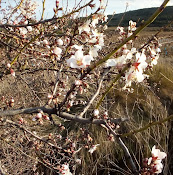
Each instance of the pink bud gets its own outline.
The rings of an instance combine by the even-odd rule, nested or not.
[[[11,75],[15,77],[15,71],[12,69],[10,69],[10,71]]]
[[[14,98],[12,97],[10,101],[12,103],[14,103]]]
[[[22,124],[24,121],[24,119],[22,118],[19,119],[19,124]]]
[[[50,118],[46,115],[42,115],[42,117],[46,120],[50,120]]]
[[[106,119],[108,119],[108,112],[106,112],[108,111],[104,112],[103,118]]]
[[[81,85],[79,88],[80,94],[83,94],[83,87]]]
[[[79,164],[81,164],[82,160],[81,162],[81,159],[76,159],[76,163]]]
[[[40,45],[40,42],[39,41],[35,41],[36,46],[37,45]]]
[[[53,97],[53,95],[49,94],[48,95],[48,99],[52,99]]]
[[[56,0],[56,8],[60,7],[59,6],[59,0]]]
[[[76,145],[73,141],[72,146],[74,149],[76,146]]]
[[[5,100],[5,97],[3,95],[1,98],[2,102],[6,101]]]
[[[8,103],[10,107],[13,107],[14,105],[14,98],[12,97],[9,102],[10,103]]]

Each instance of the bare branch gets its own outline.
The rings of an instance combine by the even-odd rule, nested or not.
[[[121,147],[123,150],[127,160],[129,163],[132,169],[133,174],[135,175],[139,175],[139,171],[138,171],[136,166],[132,158],[128,149],[122,140],[113,130],[105,121],[105,125],[110,131],[113,135],[115,139],[116,139],[118,143]]]
[[[85,124],[95,124],[99,125],[101,124],[105,124],[105,121],[101,119],[96,119],[92,120],[89,118],[81,118],[78,116],[64,112],[59,112],[58,113],[56,108],[47,108],[44,106],[40,107],[28,108],[23,109],[9,110],[4,111],[0,111],[0,115],[1,117],[6,116],[12,116],[20,114],[28,114],[37,113],[41,110],[45,113],[49,114],[50,115],[54,114],[59,116],[59,117],[64,119],[73,121]],[[118,118],[116,119],[111,119],[111,123],[112,122],[116,124],[129,120],[126,118]]]

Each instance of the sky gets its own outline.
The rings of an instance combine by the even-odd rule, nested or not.
[[[106,14],[113,14],[115,12],[116,14],[124,12],[126,8],[126,4],[128,3],[128,7],[127,10],[134,10],[138,9],[154,7],[158,7],[162,4],[164,0],[108,0],[108,5],[106,9]],[[47,10],[45,14],[46,15],[50,14],[50,13],[54,11],[52,9],[55,3],[55,0],[46,0],[46,4]],[[81,0],[65,0],[60,0],[60,7],[62,4],[65,8],[66,4],[67,1],[68,1],[68,5],[71,9],[74,6],[75,2],[75,1],[78,2]],[[171,1],[167,4],[170,6],[172,5],[173,7],[173,0],[169,0]],[[35,0],[40,4],[43,1],[41,0]],[[99,4],[99,0],[95,0],[96,4]],[[83,0],[83,2],[89,2],[89,0]],[[106,3],[107,0],[105,0]]]
[[[112,14],[115,12],[116,14],[125,12],[126,7],[127,2],[128,4],[127,11],[141,9],[143,8],[158,7],[162,4],[164,0],[108,0],[108,4],[106,9],[106,13],[107,15]],[[53,15],[53,8],[55,5],[55,1],[57,0],[46,0],[45,5],[46,10],[45,11],[45,18],[51,18]],[[60,2],[60,7],[64,6],[62,7],[65,9],[68,1],[68,8],[70,9],[74,7],[75,3],[77,3],[82,0],[80,0],[59,0]],[[42,10],[42,1],[44,0],[32,0],[35,1],[41,6],[37,9],[37,18],[40,18]],[[2,4],[1,3],[2,7],[9,2],[12,4],[16,1],[18,2],[20,0],[1,0]],[[167,4],[170,6],[172,5],[173,7],[173,0],[169,0],[171,1]],[[89,2],[89,0],[83,0],[81,1],[84,3]],[[95,1],[97,5],[99,4],[99,0],[94,0],[94,3]],[[107,0],[103,0],[106,2],[107,2]],[[5,2],[7,3],[4,3]],[[89,14],[89,11],[88,12]]]

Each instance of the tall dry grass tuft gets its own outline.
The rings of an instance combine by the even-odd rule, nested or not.
[[[113,118],[125,117],[129,119],[128,121],[122,124],[119,130],[119,133],[127,133],[133,130],[136,130],[143,127],[150,122],[159,121],[167,117],[171,114],[171,103],[173,99],[173,86],[171,85],[173,81],[173,75],[171,59],[167,59],[161,58],[160,62],[153,70],[150,74],[151,79],[146,81],[143,85],[133,85],[134,91],[133,93],[128,93],[120,92],[118,89],[114,88],[107,96],[102,107],[103,109],[108,111],[110,116]],[[84,151],[81,155],[83,155],[83,165],[82,169],[84,174],[96,174],[101,172],[106,175],[109,171],[114,172],[116,171],[116,174],[120,174],[118,166],[122,166],[124,158],[123,154],[120,150],[117,144],[114,144],[110,141],[105,139],[107,135],[106,131],[102,131],[100,128],[93,126],[90,129],[94,136],[94,139],[99,146],[96,152],[94,152],[92,156],[88,153]],[[142,163],[142,158],[150,156],[151,152],[151,148],[153,145],[157,145],[166,152],[170,152],[170,134],[171,122],[166,122],[160,125],[153,126],[143,131],[127,137],[123,138],[123,140],[136,160],[139,167]],[[170,167],[171,156],[168,155],[168,157],[165,163],[166,168],[165,169],[164,174],[170,174],[169,165]],[[123,167],[126,167],[125,163]]]

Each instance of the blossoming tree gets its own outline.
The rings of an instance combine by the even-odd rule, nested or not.
[[[57,0],[56,0],[53,17],[48,19],[44,18],[45,8],[45,0],[42,3],[42,12],[40,20],[35,18],[36,2],[29,0],[21,0],[16,2],[17,6],[9,5],[1,9],[0,34],[1,38],[0,43],[1,47],[0,74],[2,86],[0,113],[1,125],[0,138],[2,142],[3,151],[0,163],[0,170],[2,174],[24,174],[28,172],[31,174],[63,174],[67,175],[76,174],[81,174],[81,166],[83,166],[83,161],[80,157],[81,152],[84,154],[88,154],[92,157],[100,146],[93,138],[91,131],[90,132],[87,125],[96,125],[107,134],[106,139],[113,143],[117,143],[124,153],[126,159],[127,167],[118,167],[119,171],[123,170],[127,174],[158,174],[162,172],[163,168],[162,159],[165,159],[166,153],[162,152],[154,146],[152,148],[152,157],[144,160],[142,165],[137,164],[136,160],[122,139],[132,134],[141,132],[143,128],[129,133],[120,133],[119,129],[122,123],[128,121],[128,118],[121,117],[117,118],[110,116],[110,111],[102,106],[106,103],[105,98],[113,86],[117,86],[120,91],[133,93],[132,84],[142,82],[149,78],[146,72],[156,65],[161,51],[159,43],[157,39],[157,35],[153,36],[149,41],[138,47],[133,46],[138,34],[154,20],[164,9],[169,0],[165,0],[161,6],[157,10],[147,21],[140,24],[137,29],[136,22],[130,21],[128,29],[118,26],[116,30],[118,32],[117,43],[110,52],[105,52],[106,45],[105,44],[108,18],[105,14],[106,2],[99,0],[98,7],[94,0],[83,3],[83,1],[78,2],[70,11]],[[14,158],[18,167],[19,161],[22,166],[15,171],[15,166],[10,171],[10,163]],[[150,123],[149,127],[155,125],[162,123],[162,120],[155,123]],[[48,132],[41,132],[47,127]],[[91,14],[88,14],[88,9],[92,10]],[[41,165],[45,169],[38,169]],[[171,117],[164,120],[163,122],[171,119]],[[67,124],[71,121],[70,126]]]

